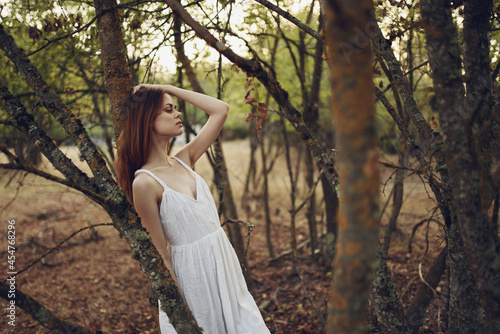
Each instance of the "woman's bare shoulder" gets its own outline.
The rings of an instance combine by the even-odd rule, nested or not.
[[[134,198],[137,195],[146,195],[151,194],[152,190],[156,190],[155,193],[159,190],[161,194],[162,188],[161,186],[153,177],[146,173],[138,173],[135,177],[132,184],[132,189],[134,193]]]

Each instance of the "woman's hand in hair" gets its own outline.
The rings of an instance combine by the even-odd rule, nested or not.
[[[139,89],[144,88],[157,88],[164,89],[162,85],[146,84],[142,83],[144,84],[140,84],[134,87],[133,92],[134,93],[138,91]]]

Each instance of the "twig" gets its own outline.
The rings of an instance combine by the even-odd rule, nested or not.
[[[312,186],[308,195],[300,205],[296,208],[290,211],[291,214],[295,215],[307,204],[314,193],[315,190],[317,185],[321,179],[322,173],[323,175],[323,170],[321,170],[316,181],[313,186]]]
[[[263,5],[269,9],[272,10],[304,31],[313,37],[319,40],[323,40],[323,37],[317,32],[294,17],[291,14],[266,0],[254,0],[257,2]]]
[[[252,229],[256,226],[248,222],[237,219],[227,219],[220,225],[223,226],[227,223],[239,223],[245,225],[247,228],[247,233],[246,237],[247,239],[247,243],[244,251],[243,262],[243,268],[245,271],[248,266],[247,261],[247,254],[250,242],[250,236]]]
[[[433,293],[438,304],[437,311],[437,317],[438,333],[443,333],[441,332],[440,317],[440,312],[441,314],[440,307],[440,303],[437,292],[424,278],[422,272],[422,262],[420,262],[418,266],[418,270],[419,276],[421,280]]]
[[[69,33],[65,35],[55,38],[51,40],[46,39],[47,43],[42,46],[36,50],[27,54],[26,57],[29,57],[36,53],[37,53],[47,47],[51,44],[55,42],[72,36],[75,34],[87,29],[89,27],[96,21],[99,16],[95,16],[95,17],[91,19],[88,23],[80,28]]]
[[[441,225],[441,222],[438,220],[433,218],[433,216],[429,217],[431,218],[421,220],[421,221],[414,226],[409,240],[408,252],[411,253],[412,253],[412,241],[418,228],[426,222],[434,221],[435,222],[439,225]],[[435,209],[437,209],[436,207]]]

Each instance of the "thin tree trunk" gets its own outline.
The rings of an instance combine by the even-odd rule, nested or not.
[[[446,268],[447,248],[445,247],[434,260],[429,269],[424,277],[424,282],[420,281],[419,286],[411,302],[406,311],[406,317],[409,326],[413,334],[418,334],[424,318],[426,315],[427,308],[431,301],[435,296],[434,290],[439,283]]]
[[[121,131],[123,121],[124,107],[124,102],[132,92],[132,79],[126,58],[127,53],[125,44],[122,33],[121,21],[118,15],[118,11],[115,9],[117,5],[116,0],[94,0],[96,11],[98,18],[97,23],[99,38],[101,46],[101,55],[104,71],[106,86],[110,98],[114,129],[115,129],[115,139],[117,139]]]
[[[377,261],[378,235],[379,223],[378,216],[379,170],[378,165],[379,153],[375,127],[375,112],[373,88],[373,60],[369,41],[359,43],[357,30],[363,31],[370,20],[374,2],[368,0],[358,1],[326,1],[323,8],[326,20],[326,38],[329,49],[328,56],[332,86],[332,105],[337,147],[339,151],[337,159],[340,183],[339,231],[337,247],[338,251],[333,263],[334,275],[329,298],[328,309],[327,333],[359,333],[367,331],[368,297]],[[347,47],[357,52],[344,53]],[[360,99],[359,96],[372,97]]]
[[[401,133],[399,140],[399,147],[398,159],[399,167],[396,172],[396,175],[394,183],[393,202],[393,206],[390,218],[385,232],[382,248],[385,257],[387,257],[389,252],[391,237],[393,233],[397,227],[397,220],[399,216],[403,203],[404,187],[404,169],[406,165],[407,158],[406,147],[406,141],[403,135]]]
[[[264,207],[265,224],[266,240],[269,256],[271,259],[275,257],[274,249],[272,241],[271,229],[272,223],[270,214],[269,199],[269,181],[268,183],[269,175],[268,176],[269,169],[267,163],[267,155],[265,147],[263,137],[260,142],[260,146],[262,165],[262,171],[264,182],[263,187],[262,200]]]

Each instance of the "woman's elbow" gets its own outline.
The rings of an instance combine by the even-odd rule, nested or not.
[[[229,105],[225,102],[221,101],[221,106],[220,106],[218,114],[219,114],[220,118],[224,119],[224,121],[226,120],[229,112]]]
[[[224,115],[227,116],[229,112],[229,108],[230,108],[228,103],[222,101],[222,105],[221,110]]]

